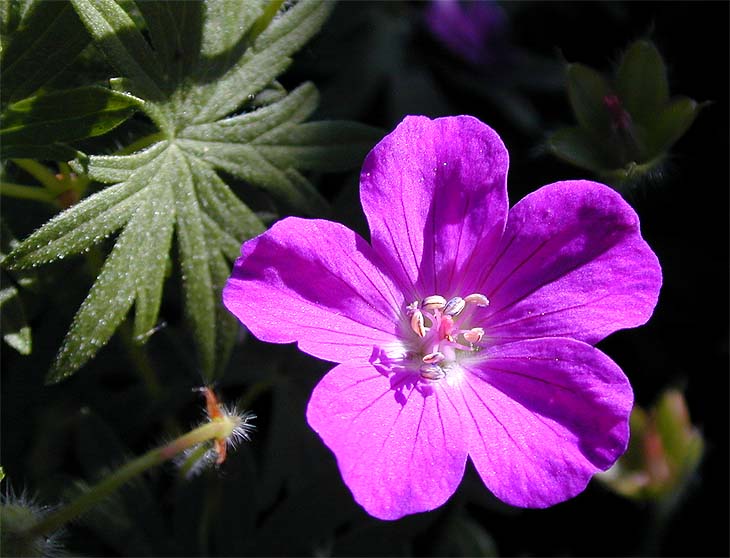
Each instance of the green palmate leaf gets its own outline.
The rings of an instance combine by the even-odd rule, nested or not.
[[[655,46],[650,41],[640,40],[631,45],[624,54],[616,74],[616,88],[619,96],[634,119],[641,123],[648,124],[656,117],[656,110],[666,104],[669,98],[669,89],[665,66],[662,58]]]
[[[136,282],[136,293],[134,335],[136,339],[143,339],[156,324],[162,297],[164,279],[172,238],[175,214],[173,210],[174,202],[173,189],[170,182],[175,176],[169,176],[174,167],[163,165],[156,179],[159,183],[150,185],[146,189],[149,193],[148,203],[140,210],[142,220],[147,218],[143,243],[140,248],[142,252],[139,256],[138,264],[129,270],[134,274]]]
[[[49,380],[57,382],[82,365],[106,343],[127,314],[133,302],[137,300],[135,332],[147,332],[155,322],[159,308],[166,257],[172,232],[172,215],[169,203],[161,210],[165,201],[170,200],[170,181],[176,177],[169,176],[168,167],[164,165],[166,156],[150,166],[154,172],[149,178],[151,184],[129,199],[135,199],[127,222],[102,270],[76,316],[52,369]],[[138,174],[134,179],[141,179]]]
[[[114,0],[71,0],[73,6],[94,40],[95,45],[103,51],[117,70],[134,83],[134,90],[139,96],[152,101],[160,101],[165,98],[153,76],[159,76],[162,72],[148,44],[128,14]]]
[[[96,136],[106,133],[129,118],[143,103],[137,98],[101,87],[91,86],[38,95],[10,104],[3,113],[0,119],[0,146],[4,154],[6,150],[26,146],[48,145]]]
[[[257,37],[254,43],[234,65],[218,79],[200,87],[199,108],[192,123],[208,122],[222,117],[234,111],[250,97],[262,89],[286,69],[291,62],[289,56],[303,46],[319,29],[331,11],[331,2],[311,1],[302,1],[272,21],[268,28]]]
[[[41,0],[26,3],[28,4],[12,16],[20,18],[16,28],[10,34],[7,45],[3,44],[1,63],[3,68],[2,85],[0,89],[2,104],[28,96],[50,81],[71,64],[81,52],[90,43],[90,38],[73,8],[68,2],[50,2]],[[8,22],[8,26],[14,26],[14,22]],[[8,7],[11,2],[3,2]]]
[[[167,90],[174,90],[175,86],[179,85],[191,67],[195,64],[201,44],[201,35],[203,20],[204,2],[174,1],[163,2],[142,2],[138,4],[146,24],[146,29],[150,37],[157,58],[164,73],[165,83],[172,86]],[[230,17],[229,22],[236,23],[236,17]],[[220,29],[219,33],[224,34],[227,30]]]
[[[368,150],[383,134],[380,129],[352,122],[329,121],[307,123],[297,126],[286,126],[258,138],[252,143],[264,157],[278,167],[296,167],[306,170],[329,171],[342,171],[353,167],[361,162],[363,152]]]
[[[210,270],[208,249],[201,209],[195,191],[194,177],[186,156],[173,147],[178,176],[174,186],[177,233],[181,270],[185,295],[186,310],[199,346],[202,369],[209,374],[215,367],[215,310],[216,304]]]
[[[113,184],[128,180],[134,172],[156,159],[168,146],[167,142],[162,141],[152,145],[148,148],[130,155],[118,156],[94,156],[91,166],[88,158],[73,161],[69,164],[73,170],[79,173],[87,174],[89,178],[95,181],[107,184]]]
[[[226,249],[226,246],[231,247],[230,239],[250,238],[262,232],[263,228],[261,221],[230,189],[208,165],[196,158],[189,158],[189,163],[194,171],[196,180],[196,192],[199,197],[201,207],[210,226],[217,225],[228,241],[220,246],[223,253],[232,260],[239,256],[240,242],[238,242],[235,250]]]
[[[608,83],[602,75],[589,67],[577,63],[569,65],[567,69],[567,86],[570,102],[578,123],[596,137],[603,137],[610,129],[610,115],[604,104],[604,100],[611,92]]]
[[[267,191],[299,211],[320,215],[329,207],[301,170],[340,170],[357,165],[380,134],[372,128],[344,122],[303,123],[317,106],[317,91],[306,83],[289,94],[273,80],[290,62],[289,56],[317,31],[331,7],[321,0],[304,0],[278,12],[269,1],[173,2],[139,2],[150,45],[127,11],[111,0],[72,0],[75,7],[97,45],[124,76],[112,82],[115,91],[133,91],[141,106],[161,130],[139,142],[149,147],[127,155],[84,156],[71,163],[73,170],[108,186],[49,221],[14,250],[4,263],[10,269],[43,264],[85,250],[117,231],[121,231],[86,300],[76,316],[55,363],[50,380],[58,380],[77,370],[103,346],[134,305],[134,337],[143,343],[157,323],[172,239],[176,239],[186,312],[196,343],[201,374],[208,380],[223,368],[236,336],[237,322],[220,303],[220,293],[230,272],[230,261],[238,257],[241,242],[265,230],[260,218],[235,195],[217,172],[221,171]],[[237,110],[244,110],[240,115],[222,118]]]
[[[4,262],[6,266],[13,268],[25,268],[50,262],[83,251],[102,240],[123,226],[129,219],[135,209],[145,197],[144,188],[152,179],[159,169],[162,159],[158,157],[146,165],[135,170],[128,180],[101,191],[55,217],[25,240],[7,256]]]

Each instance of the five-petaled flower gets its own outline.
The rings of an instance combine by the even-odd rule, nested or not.
[[[225,305],[261,340],[278,343],[298,342],[300,350],[338,364],[317,385],[308,404],[307,420],[334,454],[345,483],[365,510],[377,518],[391,519],[440,507],[454,492],[462,479],[468,455],[486,486],[500,499],[515,506],[546,507],[581,493],[595,472],[609,468],[626,449],[633,393],[621,369],[593,345],[612,332],[646,323],[654,308],[662,280],[658,259],[640,235],[638,216],[618,194],[607,186],[587,181],[563,181],[540,188],[508,210],[506,183],[509,156],[497,133],[473,117],[408,117],[366,157],[361,176],[361,199],[370,229],[370,243],[337,222],[286,217],[260,236],[245,243],[223,295]]]

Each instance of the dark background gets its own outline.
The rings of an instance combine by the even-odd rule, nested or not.
[[[159,469],[130,487],[66,532],[66,548],[74,555],[469,555],[477,552],[459,541],[458,520],[476,522],[500,556],[625,556],[629,555],[720,556],[728,555],[728,234],[728,4],[724,2],[524,2],[503,4],[510,21],[511,45],[553,62],[553,69],[504,83],[504,76],[474,71],[446,51],[422,26],[423,2],[341,2],[317,39],[303,49],[282,81],[288,86],[313,79],[323,95],[317,118],[349,118],[391,130],[406,114],[472,114],[500,133],[510,153],[509,193],[512,204],[531,191],[556,180],[591,177],[589,173],[556,160],[542,148],[547,133],[574,122],[561,82],[560,61],[581,62],[609,73],[625,48],[636,38],[651,37],[667,61],[671,92],[711,103],[674,148],[663,176],[622,191],[641,217],[643,235],[659,257],[664,273],[664,287],[653,319],[643,328],[616,333],[599,345],[630,376],[639,406],[649,407],[665,387],[678,387],[685,393],[692,419],[705,436],[706,453],[683,501],[664,530],[654,530],[654,507],[620,498],[595,481],[577,498],[546,510],[522,510],[506,507],[491,497],[471,469],[454,498],[440,510],[390,523],[375,521],[353,503],[337,472],[332,456],[305,424],[304,409],[310,389],[329,366],[288,347],[268,346],[247,338],[239,347],[219,388],[223,400],[235,400],[263,379],[275,386],[248,402],[259,417],[253,441],[234,453],[221,470],[179,484],[171,467]],[[148,344],[165,390],[153,400],[133,371],[122,343],[116,339],[76,376],[56,386],[43,386],[44,373],[90,283],[79,258],[41,269],[63,284],[40,297],[33,312],[34,354],[26,358],[2,347],[2,463],[16,493],[25,489],[41,504],[52,504],[72,492],[76,480],[92,481],[109,468],[160,443],[171,419],[184,427],[200,418],[200,401],[190,388],[199,383],[173,282],[168,286],[162,312],[168,326]],[[357,173],[314,177],[334,206],[332,217],[362,231],[363,221],[357,198]],[[531,125],[520,124],[493,96],[495,89],[521,99],[534,111]],[[48,216],[28,214],[25,219],[28,231],[41,224]]]

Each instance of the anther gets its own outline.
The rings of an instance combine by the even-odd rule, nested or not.
[[[419,371],[421,377],[427,380],[439,380],[443,378],[446,374],[444,370],[440,367],[436,365],[431,364],[422,366]]]
[[[413,301],[413,302],[407,305],[406,308],[407,315],[411,316],[419,307],[419,302],[417,301]]]
[[[461,313],[464,309],[466,305],[465,299],[457,296],[450,299],[446,304],[443,310],[444,314],[452,316],[456,316]]]
[[[432,295],[423,299],[422,304],[423,309],[425,310],[442,309],[446,306],[447,302],[445,298],[439,295]]]
[[[484,332],[483,328],[476,327],[463,333],[465,340],[470,343],[473,344],[477,343],[483,338]]]
[[[411,317],[410,324],[413,331],[420,337],[424,337],[426,333],[423,314],[420,310],[414,309]]]
[[[474,304],[480,307],[485,307],[489,305],[489,301],[487,297],[479,293],[474,293],[466,296],[464,300],[468,303]]]
[[[446,358],[444,354],[438,351],[436,351],[423,356],[422,361],[427,364],[436,364],[442,361]]]

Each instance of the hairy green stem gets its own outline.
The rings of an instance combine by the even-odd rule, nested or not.
[[[60,508],[41,519],[23,534],[24,538],[30,539],[49,535],[80,516],[109,496],[123,484],[151,468],[161,464],[187,449],[207,441],[215,439],[227,438],[236,426],[235,419],[227,416],[222,419],[209,422],[177,438],[171,442],[148,452],[124,465],[102,481],[90,488],[70,503]]]

